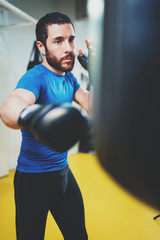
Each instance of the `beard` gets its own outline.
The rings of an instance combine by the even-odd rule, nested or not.
[[[72,71],[73,67],[74,67],[75,59],[75,55],[71,53],[68,54],[64,57],[60,59],[56,58],[56,57],[51,55],[46,46],[46,59],[48,64],[52,67],[59,71],[64,72],[68,72]],[[68,63],[67,64],[66,62],[64,67],[62,62],[68,57],[70,57],[72,61]]]

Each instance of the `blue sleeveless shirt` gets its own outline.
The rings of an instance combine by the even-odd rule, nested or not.
[[[22,88],[28,90],[34,93],[36,97],[36,103],[40,104],[55,103],[70,103],[73,101],[74,95],[80,86],[77,80],[71,72],[60,75],[53,72],[44,66],[45,65],[40,64],[29,70],[24,75],[19,81],[15,89]],[[42,172],[47,172],[60,170],[66,167],[68,163],[67,157],[68,151],[60,153],[55,151],[49,147],[41,143],[34,138],[33,134],[23,130],[21,130],[22,134],[22,140],[20,153],[18,159],[17,170],[21,172],[27,172],[31,173]]]

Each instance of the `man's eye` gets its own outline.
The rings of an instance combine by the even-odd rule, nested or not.
[[[60,44],[62,42],[60,40],[56,40],[56,44]]]
[[[74,42],[74,38],[70,38],[69,41],[70,42]]]

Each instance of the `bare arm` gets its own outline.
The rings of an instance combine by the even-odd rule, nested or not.
[[[88,91],[80,87],[76,92],[74,97],[75,101],[76,102],[83,108],[86,110],[89,115],[92,115],[93,101],[93,88],[95,88],[91,85],[90,91]]]
[[[25,108],[30,105],[35,103],[36,99],[35,95],[31,92],[27,90],[23,89],[17,89],[13,91],[4,102],[2,105],[0,109],[0,117],[1,119],[4,123],[7,126],[14,129],[20,129],[20,126],[18,125],[18,121],[20,114],[24,108]]]

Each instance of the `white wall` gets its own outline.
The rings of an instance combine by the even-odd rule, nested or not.
[[[6,30],[0,33],[0,47],[1,45],[0,54],[0,85],[1,83],[0,106],[5,98],[12,92],[21,76],[26,72],[26,67],[28,63],[31,50],[33,42],[35,39],[34,31],[34,27],[28,27],[26,28],[22,28]],[[18,154],[21,142],[21,135],[19,130],[8,129],[5,125],[0,122],[1,139],[0,144],[0,176],[6,173],[6,169],[4,172],[4,168],[15,169]],[[17,23],[21,22],[21,19],[14,16],[14,15],[10,14],[5,11],[0,16],[1,23],[7,25],[13,23]]]
[[[8,174],[8,170],[9,160],[8,162],[9,156],[9,129],[5,128],[1,121],[0,123],[0,131],[1,135],[0,148],[0,177],[4,176]],[[5,93],[9,92],[8,91],[9,79],[9,60],[7,56],[3,55],[4,56],[0,56],[0,79],[4,79],[3,85],[2,83],[1,85],[0,104],[4,101],[5,97]],[[0,40],[0,44],[1,46],[1,42]]]

